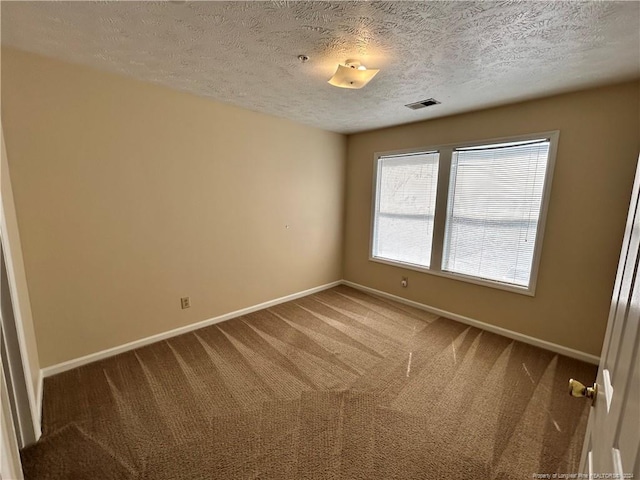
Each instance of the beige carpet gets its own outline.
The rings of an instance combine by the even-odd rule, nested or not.
[[[574,376],[588,383],[595,377],[596,367],[341,286],[60,374],[45,380],[43,439],[22,452],[26,479],[357,479],[529,479],[533,473],[576,472],[588,413],[588,403],[568,396],[567,379]]]

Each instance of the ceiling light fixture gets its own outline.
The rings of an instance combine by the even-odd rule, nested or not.
[[[340,64],[332,78],[328,81],[331,85],[342,88],[357,89],[364,87],[379,71],[378,69],[368,69],[357,60],[348,59],[344,65]]]

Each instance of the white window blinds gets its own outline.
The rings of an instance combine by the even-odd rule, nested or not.
[[[540,216],[550,143],[548,138],[534,141],[453,149],[443,253],[442,270],[520,286],[528,286],[530,282],[534,252]]]
[[[380,157],[378,163],[376,198],[374,214],[374,229],[372,251],[373,257],[428,267],[430,263],[437,185],[439,156],[438,152],[428,152],[415,154]]]

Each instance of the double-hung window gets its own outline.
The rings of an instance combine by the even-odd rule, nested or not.
[[[427,148],[408,152],[389,152],[376,155],[371,259],[444,276],[532,295],[534,291],[548,199],[559,132],[546,133],[482,142],[471,142]]]
[[[377,164],[378,176],[378,187],[377,191],[375,233],[373,241],[373,253],[375,257],[426,267],[430,267],[438,173],[438,164],[439,156],[437,152],[418,153],[386,156],[379,159]]]

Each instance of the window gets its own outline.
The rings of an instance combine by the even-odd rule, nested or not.
[[[373,249],[373,256],[426,267],[430,266],[438,171],[438,152],[431,152],[396,156],[381,157],[378,162],[378,193],[375,212],[375,229]]]
[[[558,131],[541,134],[493,141],[448,145],[404,153],[385,153],[376,156],[376,177],[373,219],[371,259],[467,281],[533,295],[547,203],[558,136]]]

